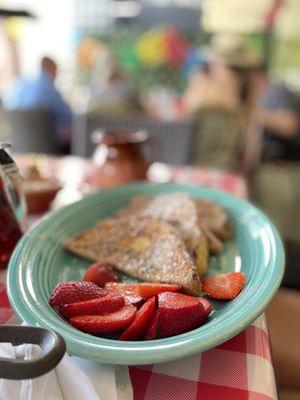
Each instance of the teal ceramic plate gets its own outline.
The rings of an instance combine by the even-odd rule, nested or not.
[[[284,252],[280,238],[272,224],[258,209],[246,202],[219,191],[192,186],[175,184],[153,184],[141,183],[100,192],[47,216],[33,229],[23,237],[16,249],[9,265],[8,284],[9,297],[16,314],[30,324],[52,329],[58,332],[65,338],[69,352],[78,356],[106,363],[125,364],[147,364],[167,361],[204,351],[221,343],[240,332],[261,314],[269,303],[280,285],[284,268]],[[246,275],[247,279],[245,288],[234,301],[226,302],[214,302],[216,311],[206,324],[190,332],[169,338],[151,341],[125,342],[92,336],[75,329],[57,315],[48,304],[49,295],[53,287],[59,282],[67,280],[80,280],[89,262],[64,251],[61,244],[66,239],[93,225],[98,220],[108,217],[115,211],[126,204],[131,197],[139,194],[154,194],[172,191],[183,191],[193,196],[207,198],[224,206],[230,214],[234,228],[234,239],[227,243],[222,257],[210,259],[210,273],[242,270]]]

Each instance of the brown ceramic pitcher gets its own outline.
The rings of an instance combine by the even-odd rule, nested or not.
[[[153,157],[154,153],[154,149],[153,142],[149,140],[149,136],[146,131],[126,132],[109,132],[105,133],[97,131],[92,134],[92,140],[98,145],[92,157],[93,163],[93,168],[88,180],[92,186],[102,188],[107,188],[120,185],[129,182],[146,179],[147,170],[152,160],[146,158],[144,150],[144,146],[148,145],[151,149],[149,158]]]

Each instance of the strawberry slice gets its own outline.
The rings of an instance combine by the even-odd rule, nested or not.
[[[120,279],[117,274],[112,265],[108,264],[103,264],[99,262],[97,262],[89,266],[89,267],[85,273],[83,279],[85,281],[89,281],[93,282],[99,286],[104,287],[107,282],[120,282]]]
[[[119,339],[124,341],[127,340],[133,341],[136,340],[140,340],[143,336],[155,311],[155,306],[156,300],[154,296],[153,296],[138,310],[135,317],[133,321],[126,330],[120,337]]]
[[[105,288],[107,289],[114,290],[119,292],[125,296],[134,297],[139,296],[137,297],[141,297],[139,294],[139,290],[137,284],[118,283],[114,282],[109,282],[105,284]]]
[[[140,296],[134,295],[124,295],[126,304],[131,304],[138,308],[141,306],[144,301],[143,300]],[[117,291],[116,293],[118,293]]]
[[[162,293],[158,295],[158,313],[160,337],[167,337],[187,332],[198,327],[207,318],[207,313],[204,308],[202,302],[199,301],[198,298],[183,294],[167,292],[168,293]]]
[[[105,296],[90,300],[68,304],[60,305],[60,314],[65,318],[70,318],[74,316],[83,315],[98,315],[111,313],[117,311],[125,305],[125,300],[123,296],[119,293],[114,291],[109,291]]]
[[[124,307],[117,311],[113,313],[104,315],[88,315],[78,316],[72,317],[69,321],[71,325],[84,332],[95,334],[108,333],[112,333],[117,332],[130,324],[134,318],[136,314],[136,308],[131,305],[125,305]]]
[[[74,281],[66,281],[68,282],[63,282],[56,285],[52,292],[49,302],[50,306],[59,306],[65,304],[69,304],[82,301],[89,300],[104,296],[107,294],[107,290],[99,287],[94,283],[90,282]]]
[[[245,275],[241,272],[233,272],[229,273],[217,275],[207,278],[202,281],[202,291],[210,297],[217,299],[226,300],[230,300],[236,297],[243,288],[246,280]]]
[[[146,339],[144,340],[153,340],[157,338],[158,334],[158,310],[156,310],[152,317],[151,321],[150,322],[144,338]]]
[[[154,283],[140,283],[132,284],[112,283],[108,283],[104,286],[107,288],[118,291],[125,295],[139,295],[142,299],[146,300],[163,292],[177,292],[181,290],[181,286],[177,285],[168,284]]]
[[[205,311],[207,314],[208,315],[213,311],[213,307],[211,303],[206,299],[202,297],[199,297],[197,298],[199,302],[201,302],[203,306]]]
[[[161,293],[166,292],[176,292],[181,291],[182,287],[178,285],[167,284],[153,283],[143,283],[139,284],[139,291],[140,295],[143,299],[147,299],[153,296],[155,296]]]

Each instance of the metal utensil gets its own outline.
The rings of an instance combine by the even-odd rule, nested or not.
[[[57,333],[42,328],[25,326],[4,325],[0,327],[0,342],[10,342],[14,346],[20,345],[26,343],[39,345],[41,349],[40,356],[31,360],[26,360],[12,359],[0,357],[0,378],[19,380],[36,378],[48,372],[56,367],[66,352],[66,344],[62,337]]]

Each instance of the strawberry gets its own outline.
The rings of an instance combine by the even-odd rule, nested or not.
[[[121,281],[117,274],[113,267],[109,264],[103,264],[99,262],[97,262],[93,264],[87,269],[83,278],[84,281],[89,281],[93,282],[99,286],[104,287],[107,282],[117,282]]]
[[[152,340],[157,338],[158,334],[158,311],[156,310],[152,317],[147,330],[144,337],[146,341],[147,340]]]
[[[134,295],[124,295],[126,304],[131,304],[138,308],[142,305],[143,301],[143,300],[140,296]]]
[[[198,299],[198,298],[183,294],[167,292],[158,295],[158,319],[160,334],[161,337],[167,337],[187,332],[200,326],[208,314],[204,309],[203,304]]]
[[[181,286],[177,285],[168,284],[154,283],[137,283],[133,284],[111,283],[106,283],[105,287],[110,289],[119,291],[125,295],[139,295],[142,299],[146,300],[153,296],[163,292],[176,292],[181,290]]]
[[[49,302],[50,306],[59,306],[65,304],[69,304],[82,301],[89,300],[104,296],[107,294],[107,290],[99,287],[94,283],[90,282],[74,281],[66,281],[68,282],[63,282],[56,285],[52,292]]]
[[[118,311],[109,314],[101,315],[84,315],[72,317],[69,321],[71,325],[84,332],[95,334],[108,333],[113,333],[118,331],[124,328],[131,323],[134,318],[136,314],[136,308],[131,305],[126,305]]]
[[[246,278],[244,274],[240,272],[234,272],[230,273],[217,275],[207,278],[202,281],[202,291],[209,296],[216,299],[227,300],[231,300],[237,296],[244,286]]]
[[[205,311],[207,314],[208,315],[213,311],[213,307],[210,302],[206,299],[202,297],[199,297],[197,298],[199,302],[201,302],[203,306]]]
[[[60,306],[60,314],[65,318],[70,318],[74,316],[83,315],[98,315],[111,313],[120,309],[125,305],[125,300],[123,296],[119,293],[114,291],[109,291],[105,296],[90,300],[83,301],[69,304],[65,304]]]
[[[168,284],[154,283],[142,283],[140,284],[139,285],[139,294],[143,299],[147,299],[160,293],[167,292],[177,292],[181,290],[181,286],[177,285]]]
[[[124,295],[124,296],[135,297],[137,296],[140,297],[138,288],[137,284],[133,283],[133,284],[110,282],[109,282],[105,284],[105,288],[108,289],[117,291]]]
[[[129,341],[140,340],[143,336],[155,311],[155,306],[156,300],[154,296],[153,296],[138,310],[134,319],[123,334],[121,335],[119,339],[125,341],[125,340]]]

